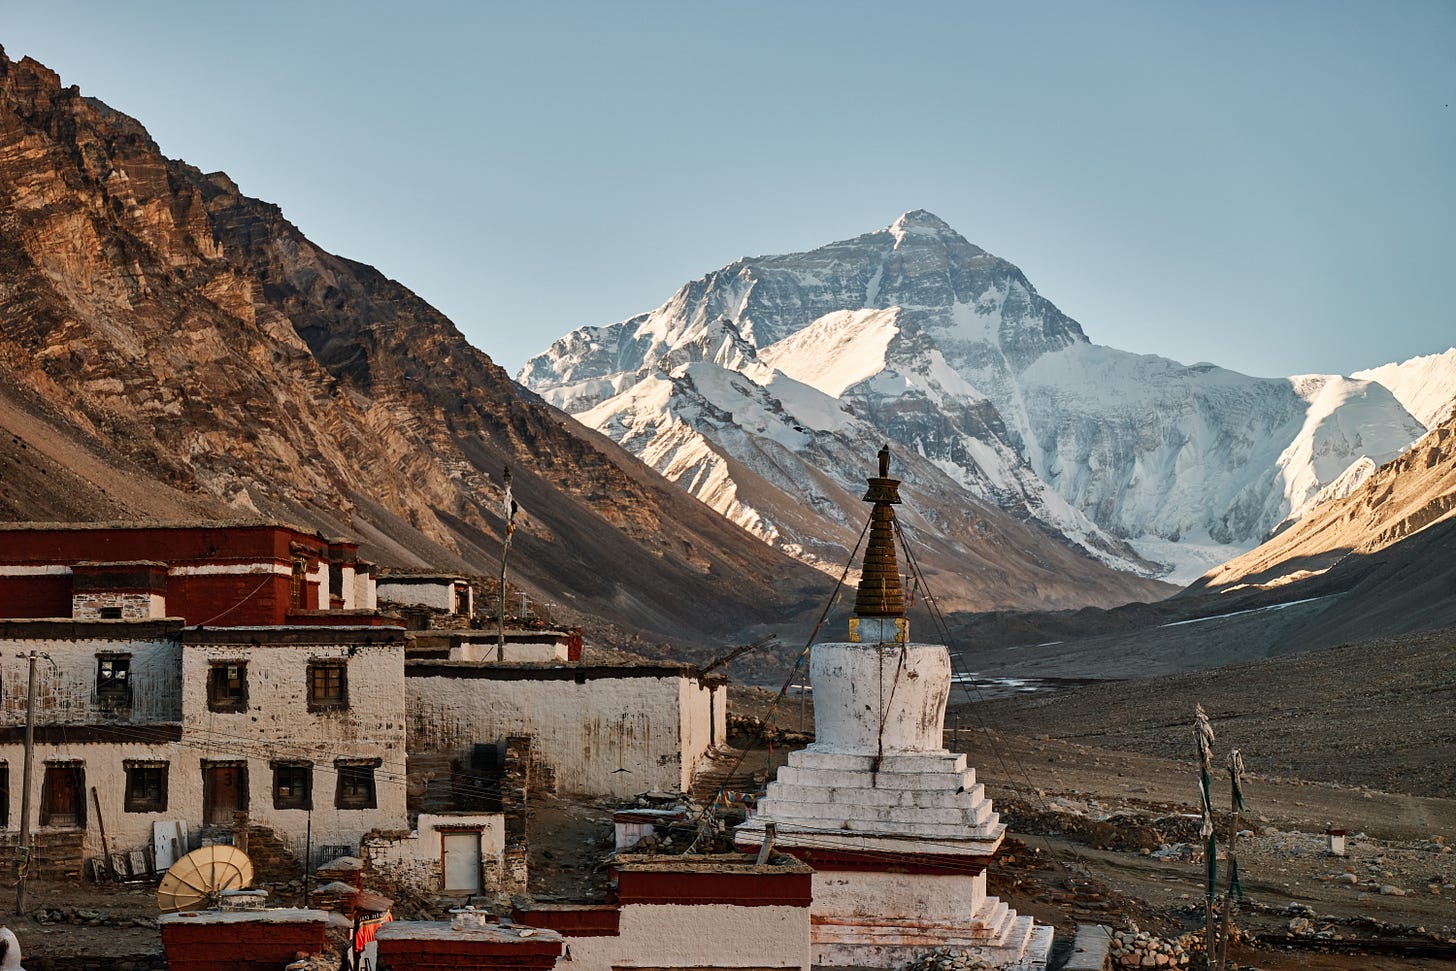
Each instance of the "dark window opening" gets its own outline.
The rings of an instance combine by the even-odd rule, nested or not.
[[[292,564],[291,586],[290,591],[292,608],[302,609],[306,607],[306,563],[301,559],[293,559]]]
[[[47,765],[43,782],[39,820],[40,826],[84,828],[86,823],[85,804],[84,768],[78,764]]]
[[[241,712],[247,710],[247,692],[246,665],[242,662],[214,662],[210,665],[208,684],[208,705],[210,710],[216,712]]]
[[[377,808],[377,800],[375,784],[375,769],[378,762],[340,762],[336,764],[338,776],[335,805],[340,809],[370,809]]]
[[[100,608],[99,615],[101,619],[122,619],[122,608],[119,606],[108,606]]]
[[[118,656],[116,657],[98,657],[96,685],[96,696],[99,703],[125,706],[131,704],[130,681],[130,656]]]
[[[312,809],[311,788],[312,764],[274,763],[274,788],[273,792],[275,809]]]
[[[310,662],[308,669],[309,690],[308,703],[309,710],[322,710],[344,708],[348,706],[347,689],[347,667],[345,662],[320,662]]]
[[[9,828],[10,821],[9,817],[10,795],[8,763],[0,762],[0,828]]]
[[[167,807],[168,762],[124,762],[126,774],[124,812],[164,812]]]

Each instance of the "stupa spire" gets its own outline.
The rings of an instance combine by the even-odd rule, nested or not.
[[[892,506],[901,502],[898,492],[899,480],[889,477],[890,452],[886,444],[878,453],[878,476],[869,478],[864,501],[873,503],[868,540],[854,607],[855,617],[905,617],[905,605],[895,548],[895,514]]]

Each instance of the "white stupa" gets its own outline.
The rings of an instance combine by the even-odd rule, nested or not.
[[[883,448],[865,500],[874,503],[868,544],[848,642],[827,642],[814,646],[809,665],[815,705],[816,742],[790,756],[760,802],[755,816],[736,830],[735,839],[742,850],[762,846],[767,825],[775,826],[774,847],[814,867],[811,913],[814,966],[893,968],[942,947],[968,949],[995,966],[1020,971],[1043,971],[1054,932],[986,894],[986,872],[1006,833],[965,756],[943,748],[944,715],[952,681],[948,651],[943,645],[910,643],[894,543],[894,504],[899,504],[898,481],[888,477],[889,451]]]

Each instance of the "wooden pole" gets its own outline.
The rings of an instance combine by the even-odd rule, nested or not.
[[[30,837],[30,813],[33,767],[34,719],[35,706],[37,652],[31,651],[28,655],[29,669],[26,730],[25,735],[22,802],[20,828],[16,854],[17,883],[16,916],[22,916],[25,911],[26,881],[31,852]]]
[[[1239,826],[1239,812],[1242,804],[1241,783],[1243,764],[1239,749],[1232,749],[1226,763],[1230,775],[1231,787],[1231,816],[1228,845],[1228,889],[1224,900],[1223,917],[1218,949],[1217,971],[1225,971],[1228,943],[1231,930],[1231,915],[1236,887],[1235,883],[1237,871],[1236,843]]]
[[[99,871],[106,875],[108,879],[116,879],[116,874],[111,863],[111,856],[109,846],[109,841],[106,834],[103,815],[97,787],[92,785],[91,793],[96,809],[96,814],[103,851],[103,868]]]
[[[503,476],[504,492],[503,509],[505,521],[505,533],[501,555],[499,592],[498,599],[498,640],[497,663],[504,663],[504,635],[507,559],[514,527],[513,518],[513,501],[511,489],[511,473],[509,467],[505,467]]]

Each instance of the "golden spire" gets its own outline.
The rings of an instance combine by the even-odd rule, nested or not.
[[[863,501],[873,502],[868,542],[853,613],[859,617],[905,617],[905,606],[895,549],[895,516],[892,506],[901,502],[898,493],[899,480],[888,477],[890,453],[887,444],[878,453],[880,475],[868,479],[869,487]]]

